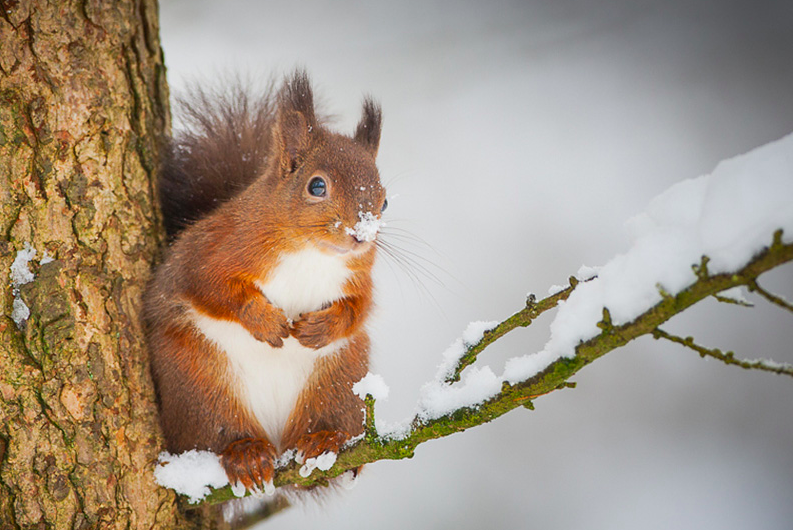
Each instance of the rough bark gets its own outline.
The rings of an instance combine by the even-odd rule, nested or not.
[[[3,312],[0,325],[0,528],[185,528],[172,494],[154,485],[151,471],[160,447],[155,404],[139,322],[139,299],[158,245],[157,214],[151,183],[157,160],[159,139],[169,126],[168,96],[158,30],[156,0],[92,1],[8,1],[0,2],[0,289]],[[27,243],[38,252],[29,266],[36,279],[14,289],[9,267]],[[19,325],[10,318],[17,297],[30,309],[30,317]],[[45,251],[55,261],[40,263]]]

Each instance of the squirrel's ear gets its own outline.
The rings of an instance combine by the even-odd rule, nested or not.
[[[279,104],[274,131],[274,141],[279,153],[281,166],[285,174],[295,170],[311,144],[312,133],[317,127],[313,103],[313,94],[306,71],[298,70],[285,83],[279,94]]]
[[[300,112],[278,111],[277,120],[274,130],[274,141],[280,161],[281,170],[284,175],[295,171],[299,165],[310,145],[310,136],[312,129],[304,115]]]
[[[375,157],[378,150],[381,132],[382,120],[382,113],[380,105],[371,98],[366,96],[363,105],[363,112],[362,117],[356,128],[354,140],[369,150]]]

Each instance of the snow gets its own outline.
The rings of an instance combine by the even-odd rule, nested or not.
[[[228,485],[227,476],[218,456],[212,452],[191,450],[176,456],[166,452],[161,453],[159,457],[159,463],[154,471],[155,481],[161,486],[175,490],[179,494],[186,495],[191,503],[197,503],[210,493],[210,488],[219,488]]]
[[[19,326],[30,317],[30,310],[23,300],[17,296],[13,301],[11,317],[14,322]]]
[[[190,503],[198,503],[214,489],[220,488],[229,484],[226,473],[221,464],[219,456],[209,451],[190,450],[177,455],[164,452],[160,454],[154,473],[156,483],[188,497]],[[336,461],[337,455],[333,452],[325,452],[317,457],[306,459],[298,473],[304,477],[310,476],[314,469],[329,470]],[[276,469],[285,466],[295,458],[295,451],[289,450],[279,457],[275,463]],[[252,492],[254,496],[261,497],[263,493],[271,497],[275,492],[273,481],[265,483],[263,492],[256,490]],[[236,497],[245,497],[246,489],[241,483],[231,484],[232,492]],[[353,487],[354,480],[348,476],[345,486]]]
[[[35,249],[29,242],[25,242],[23,249],[18,251],[16,256],[10,268],[10,277],[13,297],[14,296],[11,315],[10,316],[19,328],[30,317],[30,310],[20,296],[20,287],[31,282],[35,279],[35,275],[29,268],[29,264],[35,257],[37,253]],[[45,252],[40,264],[45,264],[54,260]]]
[[[774,231],[784,229],[783,242],[793,242],[793,134],[747,153],[719,163],[711,174],[678,183],[652,200],[645,211],[626,222],[634,244],[627,252],[615,257],[598,270],[597,278],[579,285],[567,300],[561,304],[550,327],[551,337],[541,352],[510,360],[505,367],[504,380],[512,384],[525,380],[561,357],[572,357],[578,344],[597,335],[603,308],[608,307],[613,324],[619,325],[629,322],[662,300],[660,289],[674,295],[696,282],[696,275],[692,267],[700,264],[702,256],[709,256],[708,269],[711,274],[733,271],[740,268],[771,243]]]
[[[36,251],[29,242],[25,242],[23,250],[18,251],[16,256],[10,268],[10,277],[13,288],[17,288],[34,280],[35,276],[29,269],[28,265],[36,256]]]
[[[563,286],[554,284],[549,287],[548,291],[548,295],[551,296],[560,292],[567,288],[567,286]]]
[[[598,273],[598,267],[593,267],[585,265],[582,265],[577,272],[575,276],[579,281],[585,281],[595,277]]]
[[[498,325],[499,321],[475,321],[468,324],[461,337],[457,339],[444,351],[434,379],[424,385],[420,391],[420,396],[416,415],[423,421],[435,419],[450,413],[459,408],[476,406],[501,391],[502,382],[489,367],[471,367],[464,374],[462,380],[458,385],[446,382],[454,372],[464,354],[472,347],[481,341],[485,333]],[[390,425],[376,422],[377,431],[393,438],[404,437],[410,430],[406,424]]]
[[[552,353],[547,350],[543,350],[537,353],[509,359],[505,365],[503,376],[504,381],[514,384],[525,380],[542,371],[559,358],[559,356]]]
[[[389,392],[389,388],[382,377],[382,376],[369,372],[359,381],[352,386],[352,392],[362,399],[365,399],[366,395],[370,395],[376,400],[387,399]]]
[[[469,367],[465,372],[459,385],[436,380],[427,383],[421,388],[418,412],[417,416],[423,421],[427,421],[439,418],[461,408],[476,406],[497,394],[502,389],[502,381],[488,366],[480,367]]]
[[[728,289],[719,293],[719,297],[730,300],[739,304],[748,305],[752,305],[750,301],[746,298],[745,287],[739,286],[729,289]]]
[[[485,332],[489,331],[496,327],[499,323],[498,321],[476,321],[468,324],[467,328],[463,331],[462,340],[464,345],[469,348],[477,344],[484,336]]]
[[[438,368],[434,381],[440,382],[444,381],[450,377],[458,365],[461,358],[470,348],[478,343],[483,337],[485,332],[491,330],[500,323],[497,321],[475,321],[468,324],[461,337],[455,340],[442,354],[442,361]]]
[[[502,380],[488,367],[471,367],[464,372],[462,379],[457,385],[446,382],[457,367],[462,356],[472,347],[481,341],[485,333],[498,325],[499,321],[476,321],[468,324],[461,337],[455,340],[443,354],[434,379],[423,386],[421,390],[416,415],[420,420],[425,421],[439,418],[463,407],[473,407],[492,397],[501,390]],[[410,433],[410,420],[397,423],[390,423],[375,419],[376,427],[381,436],[394,439],[403,438]]]
[[[277,458],[274,463],[274,467],[277,469],[285,467],[292,461],[296,458],[298,452],[294,449],[289,449],[281,453]]]
[[[300,476],[304,478],[310,476],[314,469],[319,469],[323,471],[329,470],[336,462],[337,456],[335,452],[325,452],[317,457],[306,459],[299,471]]]
[[[455,340],[444,353],[433,380],[422,386],[415,414],[422,422],[439,418],[460,408],[476,406],[495,395],[501,390],[502,380],[488,367],[469,367],[463,374],[462,380],[455,384],[448,383],[447,379],[452,375],[462,356],[472,347],[481,341],[485,333],[498,325],[499,321],[475,321],[468,324],[461,337]],[[388,422],[376,417],[375,426],[379,435],[388,439],[402,439],[409,436],[413,417],[399,422]],[[381,377],[368,375],[352,388],[360,396],[365,396],[367,390],[377,390]]]
[[[408,419],[399,421],[390,421],[375,417],[375,425],[378,436],[385,439],[392,440],[401,440],[407,438],[412,432],[412,417]]]
[[[355,237],[358,241],[365,242],[369,242],[374,241],[381,227],[385,226],[384,222],[371,212],[358,212],[359,220],[353,228],[346,228],[346,233]]]

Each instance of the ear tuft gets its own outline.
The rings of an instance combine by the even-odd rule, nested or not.
[[[307,73],[304,69],[298,69],[286,80],[279,94],[279,109],[301,113],[311,126],[316,123],[314,108],[313,93],[310,80]]]
[[[276,123],[274,130],[275,145],[279,150],[280,164],[284,173],[291,173],[297,168],[310,146],[312,133],[317,127],[314,109],[313,94],[309,78],[305,70],[297,70],[286,80],[279,93]]]
[[[364,100],[362,117],[356,128],[354,140],[371,152],[373,156],[376,156],[378,150],[381,132],[382,122],[382,111],[380,105],[371,98],[367,96]]]

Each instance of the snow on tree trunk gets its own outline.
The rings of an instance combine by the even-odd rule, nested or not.
[[[157,164],[158,140],[169,127],[168,94],[158,32],[156,0],[57,2],[4,0],[0,20],[0,285],[3,309],[0,324],[0,528],[186,528],[172,494],[154,484],[151,471],[161,446],[155,403],[139,322],[140,296],[158,245],[157,215],[151,181]]]

